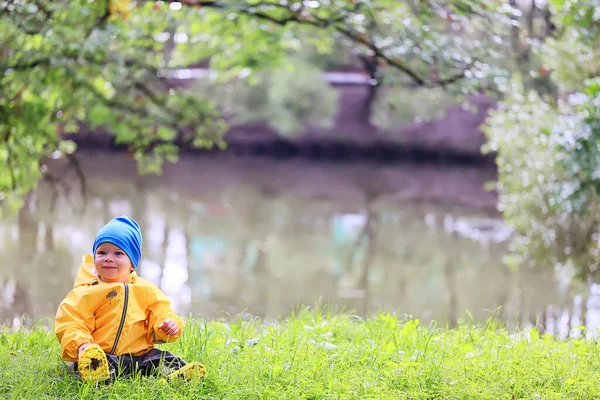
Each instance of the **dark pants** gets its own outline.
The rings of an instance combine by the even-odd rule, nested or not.
[[[187,364],[185,361],[166,351],[162,351],[157,349],[152,349],[148,352],[140,356],[122,355],[118,356],[106,353],[111,379],[118,377],[127,377],[139,373],[142,375],[166,375],[181,368]],[[72,368],[78,374],[77,363],[73,363]]]

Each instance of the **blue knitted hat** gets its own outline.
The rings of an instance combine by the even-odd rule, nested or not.
[[[93,253],[95,258],[96,251],[99,245],[106,242],[114,244],[123,250],[128,256],[134,268],[136,269],[141,258],[142,235],[138,223],[130,217],[126,216],[121,216],[113,219],[98,231],[93,246]]]

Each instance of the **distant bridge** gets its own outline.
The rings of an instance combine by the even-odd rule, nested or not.
[[[323,79],[328,83],[334,85],[371,85],[376,83],[367,73],[334,71],[323,72]],[[202,68],[186,68],[184,69],[177,69],[168,71],[165,75],[168,79],[183,80],[193,80],[210,78],[213,73],[210,69]]]

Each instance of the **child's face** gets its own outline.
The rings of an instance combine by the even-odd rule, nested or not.
[[[99,245],[95,254],[95,268],[102,281],[111,283],[116,282],[126,282],[133,268],[131,261],[125,252],[117,246],[111,243],[106,242]]]

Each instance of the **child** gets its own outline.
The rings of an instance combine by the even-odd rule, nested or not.
[[[147,375],[166,372],[166,379],[204,377],[206,370],[202,364],[195,362],[189,364],[168,352],[154,348],[155,344],[172,342],[180,338],[185,322],[171,310],[169,299],[159,288],[136,274],[135,270],[140,262],[141,254],[142,236],[139,225],[130,217],[122,216],[113,219],[100,229],[93,244],[93,255],[85,255],[79,269],[73,289],[59,305],[55,322],[55,331],[61,346],[64,361],[72,361],[84,381],[103,381],[119,376],[128,376],[136,372]]]

